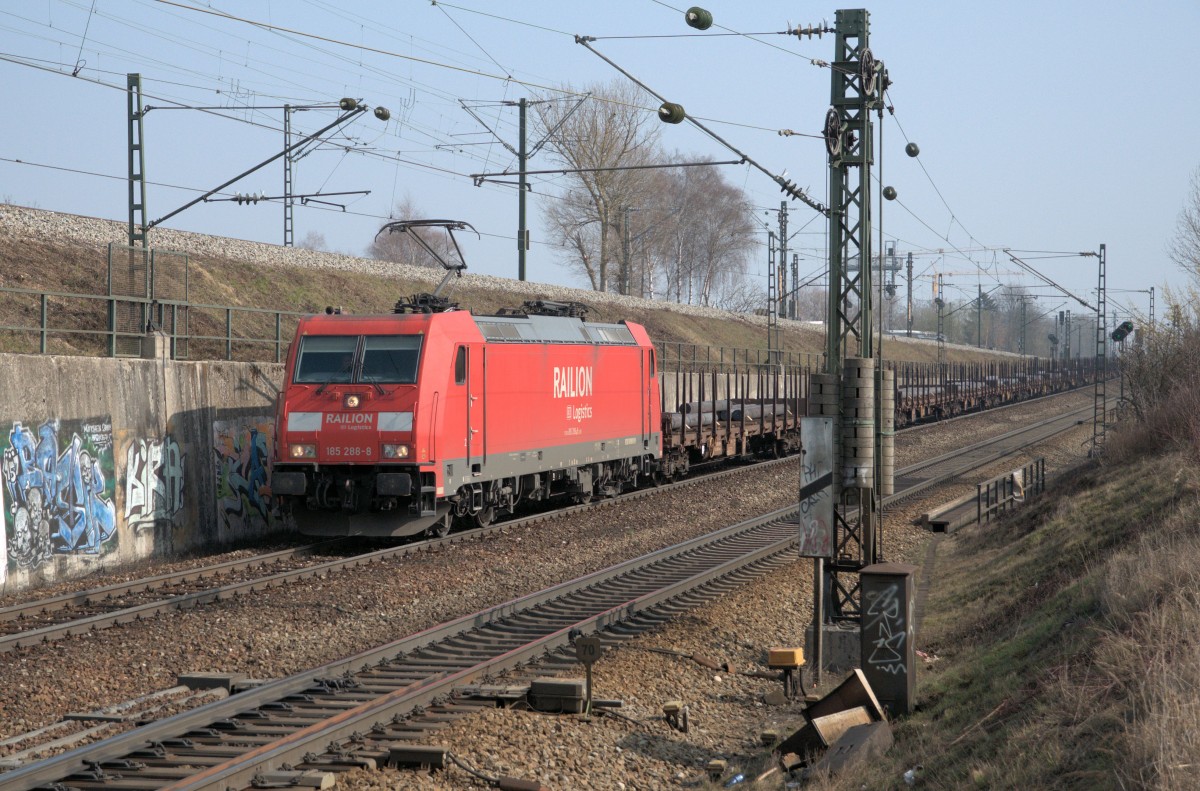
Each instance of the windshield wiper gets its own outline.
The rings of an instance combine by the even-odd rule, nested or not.
[[[353,359],[344,364],[340,370],[333,374],[320,385],[314,394],[319,395],[324,391],[326,387],[333,383],[336,378],[352,370],[355,364]]]

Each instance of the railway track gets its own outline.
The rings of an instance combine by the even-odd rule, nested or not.
[[[591,504],[575,506],[499,522],[483,528],[459,532],[440,539],[426,539],[332,560],[315,559],[311,556],[332,550],[346,540],[321,542],[237,560],[115,584],[0,608],[0,653],[154,617],[167,612],[191,608],[279,586],[336,573],[368,564],[399,558],[580,511],[646,496],[671,489],[697,485],[744,471],[745,467],[734,467],[654,488],[645,488]],[[915,495],[921,474],[964,453],[977,453],[981,459],[989,451],[982,446],[977,450],[970,448],[928,461],[897,473],[897,490],[905,488]],[[1005,437],[1030,437],[1029,443],[1037,442],[1037,425],[1012,431]],[[758,463],[757,469],[789,462],[788,458]],[[1070,413],[1071,418],[1087,412],[1087,408]],[[944,422],[964,419],[963,415]]]
[[[1094,412],[1094,407],[1089,405],[1015,429],[1006,433],[909,466],[895,472],[895,494],[885,499],[885,504],[895,503],[917,495],[937,484],[961,475],[964,468],[968,472],[994,463],[1075,427]]]
[[[672,489],[687,487],[745,471],[747,467],[736,467],[653,488],[647,488],[584,505],[578,505],[509,520],[436,538],[414,541],[334,560],[313,560],[308,556],[342,543],[347,539],[323,542],[199,568],[135,580],[0,608],[0,653],[152,617],[175,610],[186,609],[258,591],[331,574],[348,569],[433,550],[572,513],[635,499]],[[758,469],[795,460],[786,458],[759,463]],[[214,587],[206,580],[223,579],[223,584]],[[258,569],[276,568],[265,576]]]
[[[0,652],[155,615],[168,610],[212,601],[220,589],[211,584],[214,579],[247,582],[260,579],[266,567],[278,571],[294,571],[312,563],[311,557],[332,547],[338,542],[320,542],[186,570],[176,571],[80,591],[74,591],[30,602],[0,607]]]
[[[285,765],[298,770],[339,771],[386,762],[391,748],[491,703],[454,697],[454,692],[477,680],[566,648],[572,634],[606,630],[623,624],[652,625],[788,561],[798,532],[794,509],[789,507],[426,630],[370,651],[261,686],[3,775],[0,785],[14,791],[47,787],[212,789],[245,788],[268,781],[293,782],[296,777],[267,775]],[[962,451],[898,471],[898,480],[909,481],[891,500],[913,495],[911,490],[953,479],[1078,424],[1075,413],[1047,420]],[[1000,446],[985,453],[984,444]]]

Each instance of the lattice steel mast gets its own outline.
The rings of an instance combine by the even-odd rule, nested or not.
[[[826,117],[825,136],[830,168],[830,279],[825,370],[830,385],[841,388],[840,438],[835,436],[834,508],[834,557],[825,559],[822,570],[827,579],[829,616],[834,619],[855,619],[860,616],[858,570],[877,561],[877,523],[880,497],[871,471],[875,460],[862,456],[856,444],[859,437],[874,436],[878,426],[873,385],[875,348],[872,330],[872,254],[871,167],[874,161],[874,132],[870,112],[881,108],[887,73],[869,50],[869,12],[864,9],[837,10],[835,34],[835,58],[832,66],[831,105]]]
[[[1106,269],[1107,257],[1105,244],[1100,244],[1098,255],[1098,279],[1096,321],[1096,334],[1093,436],[1092,453],[1100,452],[1105,441],[1106,427],[1107,332],[1106,327]]]

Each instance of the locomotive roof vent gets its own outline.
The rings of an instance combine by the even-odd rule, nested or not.
[[[564,302],[545,300],[530,300],[523,303],[521,309],[508,309],[502,308],[497,315],[523,315],[527,316],[534,315],[566,317],[585,319],[589,308],[586,304],[574,301]]]

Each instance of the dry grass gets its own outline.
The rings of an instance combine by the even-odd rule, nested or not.
[[[919,671],[918,712],[894,725],[897,744],[880,764],[835,780],[830,789],[905,787],[900,778],[906,769],[921,764],[921,788],[1195,788],[1198,774],[1192,760],[1200,735],[1200,585],[1199,479],[1181,454],[1138,459],[1125,467],[1094,467],[1055,488],[1038,506],[989,528],[969,530],[942,544],[926,617],[918,632],[918,647],[940,658]]]

